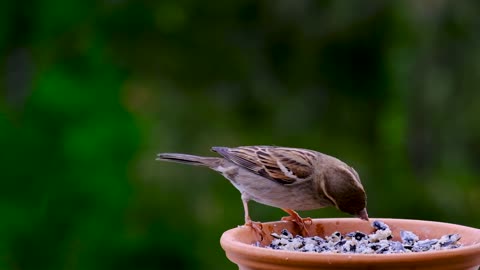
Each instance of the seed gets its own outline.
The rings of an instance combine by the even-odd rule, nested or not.
[[[347,234],[346,233],[346,237],[354,238],[355,239],[358,241],[363,240],[361,239],[366,239],[367,235],[361,232],[357,231],[355,232],[351,232]]]
[[[413,246],[414,243],[419,240],[418,236],[414,234],[414,233],[410,231],[406,231],[402,230],[401,232],[400,230],[400,234],[403,244],[407,246]]]
[[[450,235],[445,235],[440,238],[439,241],[440,247],[446,247],[454,244],[461,238],[459,234],[448,234]]]
[[[381,221],[377,220],[376,219],[373,223],[373,227],[378,230],[385,230],[389,228],[390,227]]]
[[[433,245],[434,245],[439,241],[436,239],[431,239],[433,240],[428,239],[426,240],[421,240],[417,242],[413,245],[412,251],[416,252],[427,251],[431,249]]]
[[[401,241],[392,241],[393,236],[389,226],[380,221],[375,220],[372,225],[375,230],[372,234],[367,234],[357,231],[348,233],[344,235],[337,231],[324,238],[319,236],[307,237],[303,237],[298,235],[294,237],[288,230],[284,229],[279,234],[274,232],[270,235],[274,238],[271,243],[264,248],[279,250],[287,250],[305,252],[313,252],[322,253],[326,252],[339,253],[374,254],[407,253],[405,252],[421,252],[433,250],[454,249],[462,246],[458,242],[461,237],[459,234],[451,234],[445,235],[437,239],[431,239],[419,240],[419,237],[411,231],[400,231],[400,235]],[[252,245],[260,246],[258,243]]]

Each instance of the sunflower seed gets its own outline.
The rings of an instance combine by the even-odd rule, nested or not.
[[[284,229],[279,233],[271,233],[273,239],[271,243],[264,248],[279,250],[285,250],[305,252],[328,253],[345,253],[368,254],[387,254],[398,253],[421,252],[433,250],[455,249],[462,246],[458,241],[462,237],[458,234],[451,234],[445,235],[437,239],[428,239],[420,240],[416,234],[410,231],[400,231],[401,242],[391,240],[394,236],[388,225],[376,219],[372,224],[375,232],[368,234],[358,231],[348,233],[344,235],[337,231],[323,238],[319,236],[307,237],[303,237],[298,235],[294,237],[290,231]],[[259,243],[253,245],[259,246]]]

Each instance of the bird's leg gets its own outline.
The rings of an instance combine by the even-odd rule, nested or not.
[[[309,217],[305,218],[301,218],[299,214],[295,211],[291,209],[286,209],[282,208],[282,210],[289,214],[291,216],[283,217],[282,220],[285,221],[291,221],[297,224],[300,228],[300,232],[301,232],[303,236],[309,236],[309,233],[306,226],[312,224],[312,219]]]
[[[263,227],[261,222],[253,222],[250,217],[249,215],[248,204],[249,199],[246,195],[242,194],[242,201],[244,209],[245,217],[245,226],[251,227],[254,231],[256,234],[260,236],[260,241],[264,240],[263,239],[264,232],[263,231]]]

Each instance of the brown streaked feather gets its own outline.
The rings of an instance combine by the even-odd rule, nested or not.
[[[292,184],[298,181],[307,179],[313,174],[312,161],[316,156],[315,154],[303,149],[290,148],[267,146],[249,146],[245,147],[230,148],[224,147],[213,147],[212,150],[223,156],[226,159],[253,172],[258,175],[282,184]]]
[[[243,154],[237,154],[232,151],[232,150],[236,148],[218,147],[212,147],[211,150],[219,154],[225,158],[226,159],[242,167],[252,171],[257,171],[261,169],[255,159],[253,159],[253,155]]]

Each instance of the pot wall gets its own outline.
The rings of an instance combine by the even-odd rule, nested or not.
[[[445,234],[458,233],[462,236],[460,242],[464,246],[456,249],[419,253],[397,254],[324,254],[273,250],[253,246],[252,244],[259,240],[249,227],[240,227],[227,231],[222,235],[221,244],[230,260],[238,265],[239,269],[250,270],[260,270],[275,269],[279,270],[302,269],[418,269],[429,269],[452,270],[466,269],[477,270],[480,265],[480,230],[473,228],[453,224],[427,221],[395,219],[380,219],[389,225],[394,235],[394,240],[399,240],[400,230],[410,230],[417,234],[421,239],[432,238],[438,238]],[[336,231],[343,233],[355,231],[369,232],[373,231],[369,223],[354,218],[345,218],[341,219],[315,219],[309,229],[310,235],[326,236]],[[273,222],[263,224],[263,230],[267,237],[260,244],[265,245],[272,240],[271,233],[275,232],[279,233],[282,229],[286,228],[293,233],[299,233],[291,222]]]

